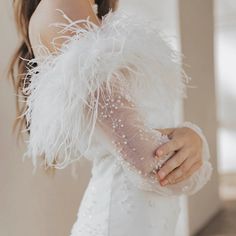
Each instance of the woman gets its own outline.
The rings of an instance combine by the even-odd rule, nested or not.
[[[30,133],[26,155],[31,157],[36,168],[38,156],[44,155],[44,163],[46,167],[63,168],[84,156],[93,162],[92,177],[82,200],[77,219],[71,230],[71,236],[99,236],[158,235],[173,236],[179,213],[179,194],[194,194],[210,179],[212,169],[209,160],[209,151],[206,139],[199,128],[190,122],[176,125],[175,102],[182,97],[185,85],[179,78],[177,56],[160,34],[154,24],[136,16],[129,15],[117,9],[117,1],[111,0],[96,1],[88,0],[47,0],[35,1],[17,0],[15,5],[21,33],[23,37],[23,43],[12,64],[12,73],[14,64],[18,64],[18,72],[27,74],[17,82],[18,91],[24,94],[26,101],[21,117],[26,123],[26,130]],[[166,127],[177,127],[168,129],[160,129]],[[26,59],[22,61],[19,56]]]

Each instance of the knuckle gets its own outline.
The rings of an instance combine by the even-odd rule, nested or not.
[[[177,165],[178,166],[180,166],[183,162],[185,160],[185,156],[181,154],[180,155],[176,157]]]
[[[171,184],[175,183],[175,179],[173,175],[169,175],[171,176],[167,176],[169,177],[167,178],[169,183]]]
[[[188,166],[185,164],[183,164],[180,169],[181,169],[182,173],[186,173],[188,170]]]
[[[175,183],[176,183],[178,179],[182,177],[182,174],[180,170],[176,170],[174,174],[173,173],[174,180],[175,178]]]
[[[165,177],[169,172],[169,171],[166,165],[165,165],[159,170],[163,173],[164,173]]]
[[[178,165],[178,161],[176,159],[172,159],[169,163],[170,170],[171,168],[172,170],[176,168]]]
[[[168,171],[168,173],[175,169],[177,165],[176,160],[173,159],[173,160],[168,161],[165,166],[166,168],[165,167],[166,171]]]
[[[178,176],[177,177],[179,178],[183,176],[184,174],[181,168],[179,168],[177,174],[178,172]]]
[[[172,142],[175,147],[178,147],[180,142],[178,139],[173,139],[173,141]]]
[[[180,178],[176,180],[176,184],[182,181],[182,179]]]
[[[181,177],[176,180],[176,183],[178,183],[184,180],[186,178],[182,175]]]
[[[176,184],[184,180],[184,178],[182,176],[180,179],[179,177],[176,181]]]

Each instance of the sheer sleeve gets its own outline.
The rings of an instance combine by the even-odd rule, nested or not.
[[[211,166],[208,161],[209,157],[205,150],[204,161],[203,167],[195,174],[187,180],[181,182],[181,183],[165,187],[159,185],[156,175],[156,171],[170,158],[171,154],[163,159],[162,162],[158,161],[155,157],[155,151],[161,144],[169,141],[168,137],[160,133],[159,131],[149,128],[145,121],[145,116],[138,107],[127,86],[118,83],[114,80],[111,87],[109,89],[105,86],[97,93],[98,103],[98,115],[97,128],[103,144],[105,144],[109,151],[113,153],[123,168],[126,176],[135,186],[143,190],[156,192],[161,195],[170,195],[193,194],[202,188],[208,181],[211,175]],[[206,148],[207,143],[205,139],[205,148]]]
[[[121,82],[114,79],[108,87],[104,84],[96,94],[96,99],[98,103],[97,108],[97,114],[96,132],[99,136],[103,145],[111,152],[122,166],[124,170],[125,174],[134,185],[142,190],[155,191],[161,194],[172,193],[166,188],[161,187],[157,179],[156,172],[171,155],[167,155],[164,159],[158,160],[155,156],[156,149],[162,144],[169,141],[168,137],[162,134],[158,131],[148,127],[146,123],[144,114],[138,107],[134,98],[125,83],[125,80]],[[95,103],[91,107],[91,113],[94,109]]]
[[[160,132],[150,128],[145,124],[145,118],[141,111],[137,108],[136,104],[129,91],[123,86],[121,86],[114,81],[111,90],[102,89],[99,96],[98,115],[97,127],[99,130],[104,142],[109,150],[126,166],[134,169],[143,176],[155,176],[153,171],[161,167],[162,163],[155,158],[155,152],[158,146],[168,141],[167,136],[161,135]]]

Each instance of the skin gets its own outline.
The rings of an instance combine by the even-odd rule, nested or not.
[[[35,55],[37,58],[38,54],[36,48],[39,44],[39,40],[38,35],[40,35],[40,41],[50,50],[48,51],[54,52],[55,50],[51,42],[54,37],[61,36],[57,27],[49,25],[55,22],[59,22],[68,24],[68,21],[64,18],[60,12],[54,9],[62,9],[65,14],[70,17],[70,19],[74,21],[80,19],[85,19],[89,16],[90,21],[95,24],[100,25],[100,21],[98,17],[94,13],[92,7],[94,0],[74,1],[76,0],[53,0],[55,1],[42,0],[35,11],[30,20],[29,27],[29,35],[30,41]],[[56,42],[57,46],[60,47],[64,40],[59,38]],[[66,35],[69,35],[68,31]]]
[[[172,140],[167,143],[162,145],[157,149],[156,154],[156,158],[162,159],[164,155],[175,152],[172,156],[157,173],[157,177],[163,187],[169,184],[175,184],[181,182],[189,177],[199,169],[202,165],[202,151],[203,145],[201,137],[197,133],[191,129],[186,127],[182,127],[184,128],[179,128],[159,129],[160,132],[167,135]]]
[[[155,158],[163,158],[163,156],[169,153],[174,153],[171,159],[167,161],[161,169],[157,173],[157,178],[163,187],[164,186],[178,183],[186,179],[198,170],[202,165],[202,140],[196,132],[189,128],[179,128],[157,129],[162,133],[168,135],[171,141],[157,148]],[[35,49],[39,43],[38,35],[40,34],[40,40],[51,52],[55,51],[55,48],[53,47],[51,42],[54,37],[59,36],[58,30],[56,27],[48,26],[52,23],[57,22],[68,23],[58,11],[54,9],[63,9],[64,13],[72,20],[85,19],[89,16],[91,21],[100,26],[100,20],[94,13],[92,9],[93,0],[85,0],[81,1],[75,0],[53,0],[55,1],[42,0],[31,18],[29,26],[29,35],[34,54],[37,58],[37,52]],[[63,42],[63,38],[56,41],[59,48]]]

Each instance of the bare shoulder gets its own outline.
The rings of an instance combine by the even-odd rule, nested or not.
[[[93,14],[94,14],[91,7],[89,0],[42,0],[35,11],[31,18],[29,26],[29,35],[31,43],[33,48],[36,47],[39,42],[39,36],[41,41],[41,42],[51,50],[54,50],[52,46],[52,42],[53,38],[60,36],[59,31],[60,29],[56,27],[53,23],[68,23],[59,10],[63,11],[71,20],[86,19],[89,15],[91,20],[95,22],[97,20]],[[56,42],[59,43],[61,42]]]

